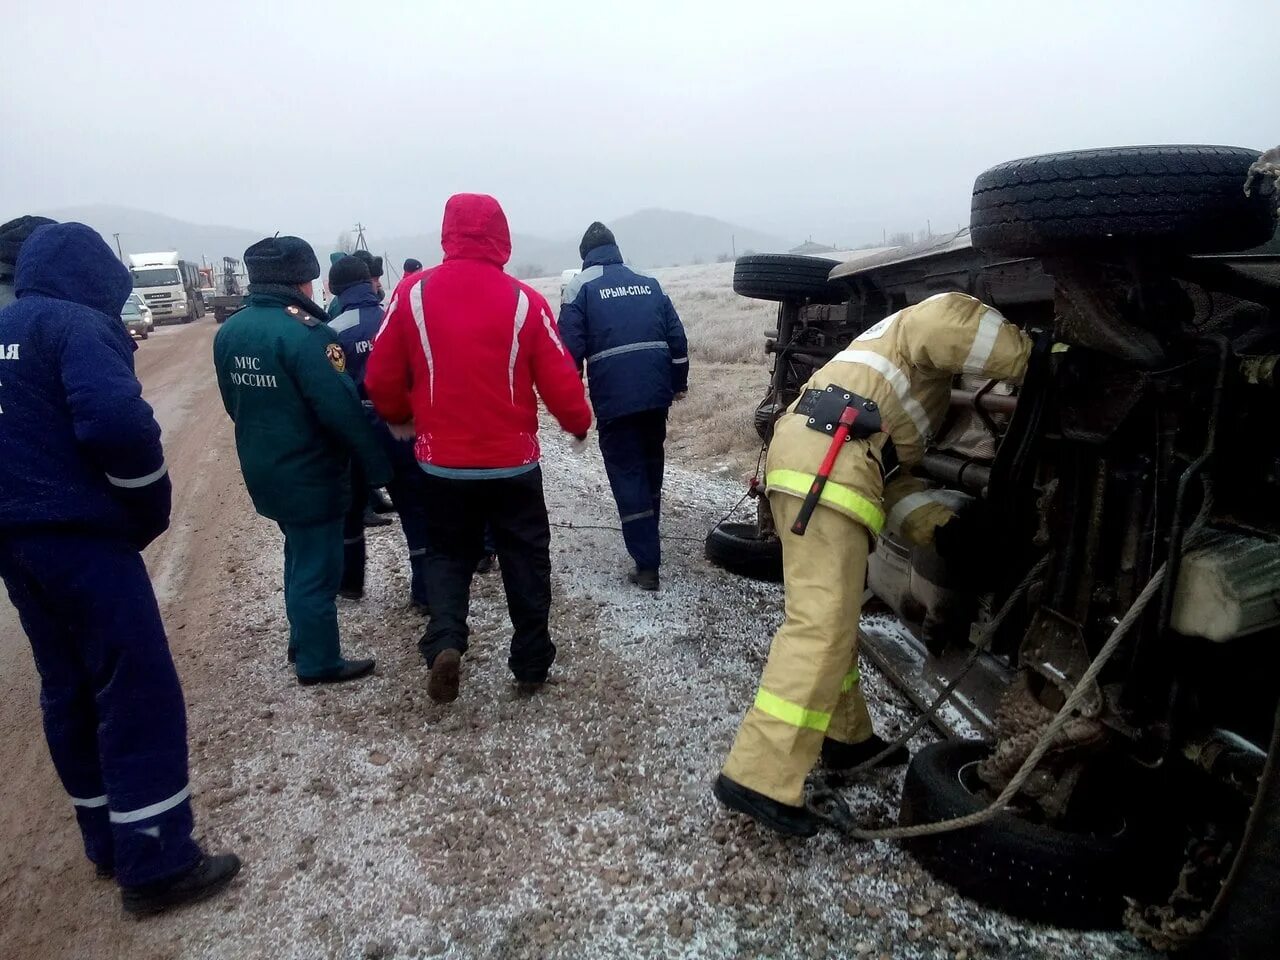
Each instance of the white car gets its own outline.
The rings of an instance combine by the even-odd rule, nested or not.
[[[139,314],[140,314],[147,333],[153,332],[155,327],[153,312],[141,296],[136,291],[129,293],[129,303],[133,304]]]

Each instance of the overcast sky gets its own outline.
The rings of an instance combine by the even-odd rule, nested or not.
[[[360,219],[382,236],[437,228],[445,197],[458,190],[493,192],[521,233],[577,234],[587,222],[654,206],[709,214],[797,239],[867,241],[884,229],[951,228],[966,221],[971,181],[986,165],[1053,150],[1135,143],[1222,143],[1264,148],[1280,143],[1280,10],[1274,0],[1111,2],[748,2],[431,2],[211,0],[203,3],[81,0],[4,1],[0,89],[0,221],[29,210],[88,203],[124,204],[203,223],[326,237]]]

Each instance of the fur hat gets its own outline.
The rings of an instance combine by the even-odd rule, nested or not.
[[[243,257],[250,283],[258,284],[277,284],[295,286],[312,281],[320,275],[320,267],[312,247],[305,240],[291,236],[276,236],[263,239],[247,248]]]

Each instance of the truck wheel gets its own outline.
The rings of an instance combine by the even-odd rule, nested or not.
[[[782,555],[781,542],[776,538],[762,538],[755,523],[738,523],[725,521],[719,524],[711,530],[706,539],[705,550],[707,559],[716,565],[736,574],[754,579],[779,583],[782,579]]]
[[[754,299],[782,302],[787,301],[833,304],[839,304],[848,299],[847,293],[837,284],[830,283],[827,278],[831,271],[838,265],[838,261],[824,258],[790,255],[751,255],[738,258],[734,267],[733,290],[739,295]]]
[[[1122,917],[1134,853],[1122,827],[1118,838],[1064,831],[1006,812],[980,825],[953,832],[906,840],[904,845],[934,875],[980,903],[1026,919],[1066,927],[1091,929],[1116,928]],[[990,744],[968,741],[951,741],[928,745],[914,756],[904,782],[899,818],[902,826],[928,823],[973,813],[987,806],[988,801],[976,792],[976,765],[990,753]]]
[[[1278,710],[1272,734],[1272,742],[1239,852],[1207,921],[1203,935],[1190,952],[1196,960],[1246,960],[1274,955],[1276,941],[1280,934],[1276,918],[1276,893],[1280,888],[1280,714]]]
[[[1273,198],[1256,191],[1248,198],[1243,189],[1249,167],[1260,156],[1257,150],[1217,146],[1145,146],[1112,148],[1044,155],[1006,162],[981,173],[974,185],[971,212],[972,244],[981,251],[1014,256],[1035,256],[1084,250],[1092,254],[1138,246],[1185,253],[1243,250],[1265,242],[1274,234]]]

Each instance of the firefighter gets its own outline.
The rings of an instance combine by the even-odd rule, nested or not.
[[[587,365],[591,400],[598,420],[599,446],[621,521],[624,542],[635,566],[627,577],[642,590],[659,590],[660,543],[659,528],[668,411],[673,401],[683,399],[687,390],[689,364],[686,335],[676,310],[656,279],[636,273],[626,266],[611,230],[596,221],[586,231],[579,247],[584,269],[564,288],[559,321],[564,341],[580,370]]]
[[[303,686],[353,680],[373,672],[373,659],[346,660],[340,652],[336,604],[343,566],[343,522],[350,500],[350,462],[354,456],[371,484],[382,485],[391,479],[390,467],[347,372],[347,357],[328,324],[324,310],[310,299],[320,268],[310,245],[297,237],[279,236],[260,240],[245,251],[244,260],[250,281],[246,306],[231,317],[215,337],[214,360],[223,403],[235,424],[236,445],[246,485],[258,513],[279,523],[284,535],[286,610],[290,625],[289,657]]]
[[[155,596],[140,552],[169,526],[171,489],[158,426],[134,372],[133,343],[118,319],[133,279],[99,235],[81,223],[39,226],[22,245],[15,272],[16,301],[0,313],[0,574],[28,637],[41,679],[41,707],[52,761],[76,814],[86,854],[102,878],[115,876],[127,913],[148,914],[210,895],[227,886],[241,866],[235,855],[206,856],[193,838],[185,705]]]
[[[328,279],[330,289],[342,298],[345,310],[329,323],[347,358],[347,372],[355,384],[367,416],[379,437],[392,465],[394,476],[389,489],[409,550],[411,577],[410,604],[425,613],[427,606],[425,578],[426,526],[423,474],[414,459],[412,442],[394,438],[369,401],[364,386],[366,364],[383,319],[383,311],[374,292],[367,264],[361,257],[349,256],[336,261],[330,268]],[[370,490],[357,463],[352,464],[352,500],[344,524],[344,565],[340,597],[359,600],[364,594],[366,558],[365,527],[368,523]]]
[[[964,543],[951,529],[969,523],[923,492],[923,483],[904,474],[920,459],[947,411],[953,376],[964,372],[1020,384],[1031,352],[1031,340],[989,306],[960,293],[943,293],[877,322],[813,375],[798,398],[776,424],[768,452],[765,484],[783,549],[786,616],[774,638],[755,701],[741,725],[713,792],[722,803],[783,834],[808,837],[817,831],[817,819],[801,804],[804,781],[819,757],[829,769],[848,769],[878,754],[887,744],[875,734],[860,688],[856,641],[869,550],[887,521],[917,544],[937,540]],[[839,448],[830,477],[802,535],[793,530],[832,442],[843,408],[851,404],[859,411],[849,442]],[[909,758],[904,747],[881,762],[899,766]]]

